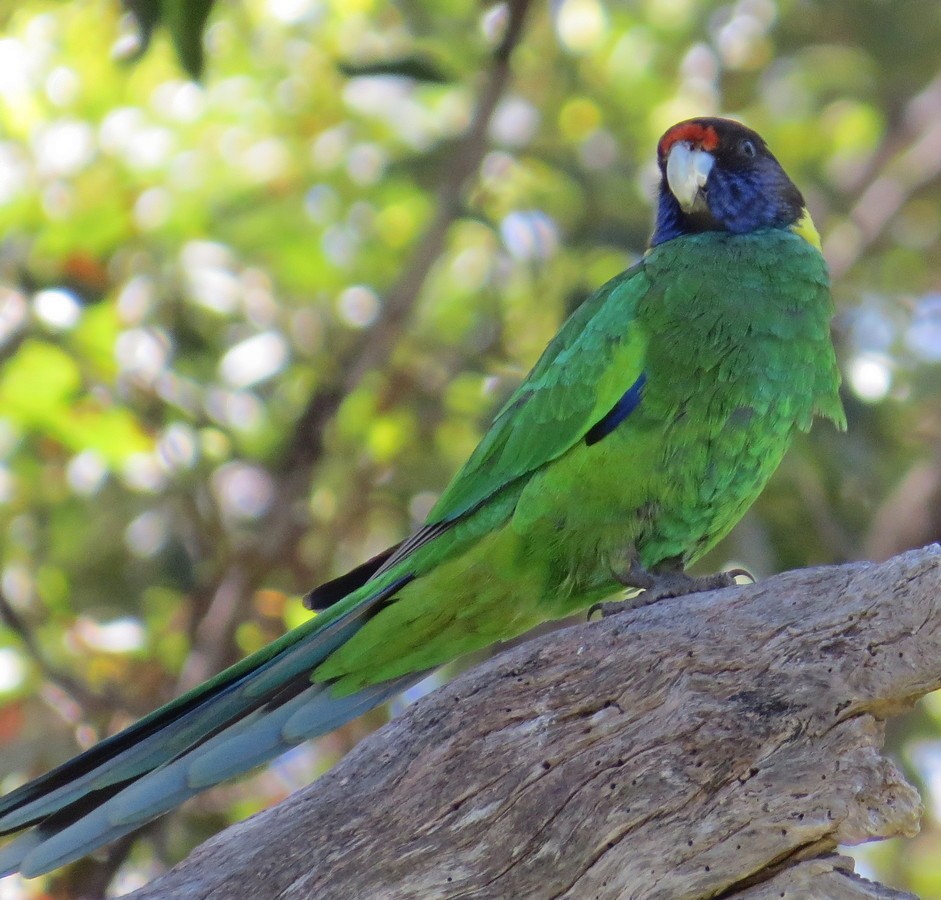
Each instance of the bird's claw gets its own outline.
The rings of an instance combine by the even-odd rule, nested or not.
[[[735,586],[737,577],[746,577],[754,584],[758,579],[745,569],[739,568],[704,576],[692,576],[678,568],[651,574],[635,562],[625,573],[615,575],[622,584],[633,589],[642,588],[641,592],[634,596],[618,601],[596,603],[589,609],[588,618],[600,610],[602,618],[645,607],[661,600]]]
[[[744,568],[739,567],[728,570],[724,574],[732,576],[734,585],[736,583],[734,579],[738,577],[743,577],[749,579],[750,584],[756,584],[758,580],[751,572]]]

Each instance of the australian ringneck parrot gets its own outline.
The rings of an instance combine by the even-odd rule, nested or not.
[[[300,627],[124,730],[0,800],[0,833],[22,832],[0,852],[0,872],[34,876],[69,862],[137,828],[211,786],[251,769],[309,738],[329,732],[458,656],[609,598],[624,584],[655,588],[660,577],[674,579],[726,534],[759,495],[797,431],[807,431],[816,413],[844,428],[837,366],[829,332],[832,309],[827,268],[802,196],[757,133],[731,120],[701,117],[672,126],[658,143],[660,183],[654,232],[644,259],[600,288],[568,319],[433,508],[424,526],[402,543],[307,596],[308,605],[320,612]]]

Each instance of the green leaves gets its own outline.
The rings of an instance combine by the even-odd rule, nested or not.
[[[202,77],[204,62],[203,42],[205,29],[215,0],[123,0],[123,4],[134,21],[137,31],[137,45],[133,53],[127,57],[130,62],[141,58],[146,52],[157,28],[165,28],[169,33],[180,65],[191,78],[198,80]]]
[[[370,76],[389,76],[402,77],[418,82],[433,84],[444,84],[451,83],[456,79],[429,57],[416,54],[381,60],[363,62],[339,61],[338,70],[347,77]]]
[[[77,361],[63,349],[51,343],[30,339],[25,342],[0,373],[0,409],[7,420],[24,432],[35,432],[53,439],[72,452],[95,451],[109,466],[119,467],[129,456],[149,450],[153,442],[145,433],[130,410],[117,406],[105,406],[95,397],[83,391],[83,380]]]

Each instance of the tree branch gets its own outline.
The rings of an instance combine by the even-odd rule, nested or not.
[[[22,644],[22,648],[44,678],[70,698],[81,710],[82,718],[105,711],[113,712],[119,702],[119,698],[113,695],[100,694],[93,691],[85,684],[65,671],[52,664],[43,652],[31,629],[17,612],[3,591],[0,589],[0,625],[4,625],[16,634]]]
[[[810,896],[888,898],[906,896],[851,875],[851,862],[831,854],[836,845],[916,833],[922,804],[894,765],[880,754],[885,720],[941,684],[941,547],[932,546],[877,565],[865,563],[787,573],[759,584],[658,602],[651,607],[554,632],[515,647],[428,696],[360,745],[331,772],[287,801],[217,835],[174,870],[132,896],[136,898],[309,897],[481,898],[486,897],[594,898]]]
[[[914,193],[938,179],[941,174],[941,123],[937,121],[936,111],[941,100],[941,71],[925,87],[908,102],[898,128],[887,135],[873,159],[873,170],[864,174],[872,178],[868,184],[856,183],[846,186],[847,195],[857,198],[844,222],[824,236],[824,250],[834,282],[839,282],[881,237]]]
[[[404,325],[433,266],[443,250],[448,229],[460,214],[462,194],[466,183],[476,171],[487,149],[487,132],[496,107],[508,84],[512,54],[521,39],[530,0],[512,0],[508,5],[509,15],[503,38],[494,52],[490,69],[467,128],[457,144],[438,191],[435,213],[399,277],[385,293],[380,314],[371,328],[364,332],[350,354],[349,364],[336,367],[343,377],[342,385],[325,387],[311,396],[296,426],[283,462],[283,468],[290,472],[305,471],[316,462],[321,452],[320,442],[323,429],[333,416],[343,398],[357,387],[366,373],[386,364]]]

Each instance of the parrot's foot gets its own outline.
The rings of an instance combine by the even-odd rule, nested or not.
[[[596,604],[589,609],[588,618],[596,611],[600,611],[603,618],[650,605],[660,600],[735,586],[737,577],[745,577],[755,584],[756,578],[747,570],[740,568],[704,576],[693,576],[683,571],[682,566],[669,565],[652,572],[647,571],[634,559],[626,570],[613,572],[621,585],[641,592],[624,600]]]

